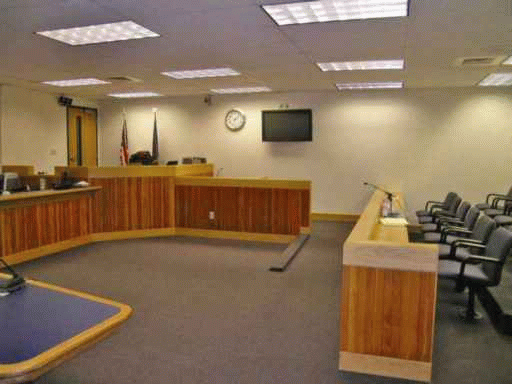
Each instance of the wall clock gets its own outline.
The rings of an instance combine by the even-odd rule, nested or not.
[[[227,112],[227,113],[225,117],[225,124],[227,128],[233,131],[241,130],[240,129],[244,126],[246,121],[246,117],[244,113],[241,111],[237,109],[232,109]]]

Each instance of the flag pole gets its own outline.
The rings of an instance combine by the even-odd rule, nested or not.
[[[122,115],[122,136],[121,141],[120,156],[120,160],[121,166],[125,166],[128,165],[129,160],[128,139],[127,129],[126,114],[126,110],[127,109],[123,108]]]
[[[153,162],[157,162],[158,160],[159,155],[158,140],[157,119],[157,108],[153,108],[152,110],[154,114],[154,122],[153,133],[152,154],[152,158]]]

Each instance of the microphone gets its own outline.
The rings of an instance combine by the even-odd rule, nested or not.
[[[388,191],[377,185],[371,183],[365,182],[362,183],[366,186],[370,186],[377,190],[379,190],[387,194],[389,200],[390,199],[391,201],[392,197],[394,197],[396,196],[392,193]]]
[[[0,257],[0,262],[2,263],[12,276],[12,278],[5,283],[0,284],[0,293],[10,293],[18,290],[24,287],[25,283],[25,279],[21,276]]]
[[[385,216],[390,217],[397,217],[399,213],[395,213],[393,212],[392,203],[393,197],[397,196],[391,192],[388,191],[377,185],[371,183],[365,182],[363,182],[363,185],[372,187],[373,189],[378,190],[384,192],[387,196],[388,201],[389,199],[389,213]]]

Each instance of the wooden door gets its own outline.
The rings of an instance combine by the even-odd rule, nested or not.
[[[97,141],[97,109],[78,107],[67,107],[67,121],[68,143],[68,166],[80,166],[97,167],[97,154],[98,150]]]

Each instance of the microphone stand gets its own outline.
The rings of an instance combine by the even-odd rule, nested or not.
[[[17,273],[0,257],[0,262],[2,263],[12,276],[12,278],[5,283],[0,283],[0,293],[10,293],[18,290],[24,287],[25,283],[25,279]]]
[[[366,186],[369,186],[375,189],[383,192],[387,195],[387,199],[389,200],[390,207],[390,211],[387,216],[388,217],[395,217],[395,215],[397,214],[393,213],[392,204],[392,200],[395,195],[379,186],[371,183],[365,182],[362,183]]]

